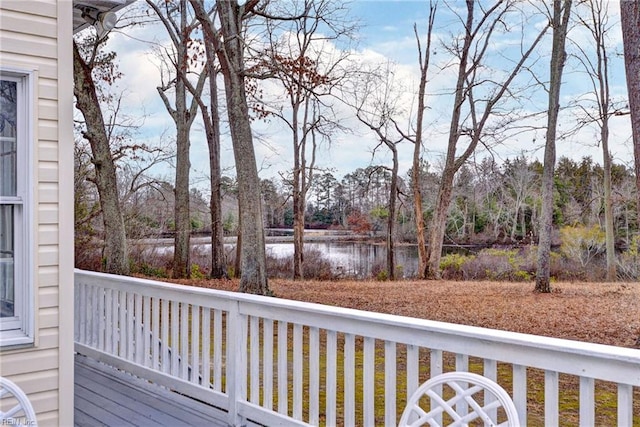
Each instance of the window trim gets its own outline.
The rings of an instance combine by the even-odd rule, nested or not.
[[[0,79],[17,81],[18,101],[22,100],[22,104],[17,107],[17,120],[16,197],[0,197],[3,202],[21,208],[14,210],[14,244],[15,316],[0,324],[0,348],[33,345],[35,341],[35,315],[34,234],[34,209],[35,205],[34,188],[36,181],[34,174],[34,158],[36,146],[34,138],[37,120],[35,116],[35,89],[36,71],[2,66],[0,70]]]

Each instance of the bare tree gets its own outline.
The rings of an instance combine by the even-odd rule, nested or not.
[[[192,33],[197,26],[197,22],[189,22],[187,7],[187,0],[178,0],[162,1],[146,0],[162,22],[172,42],[172,49],[164,52],[171,65],[167,68],[174,68],[174,76],[157,88],[159,94],[176,127],[176,166],[175,189],[175,228],[173,272],[173,278],[189,277],[191,268],[190,261],[190,242],[191,228],[189,202],[190,144],[190,129],[196,116],[198,105],[194,98],[188,106],[186,83],[186,71],[190,66],[190,54],[189,50]],[[206,73],[202,73],[197,83],[198,91],[201,92],[205,81]],[[172,106],[167,94],[172,92],[174,96],[174,105]]]
[[[584,116],[583,123],[596,123],[599,129],[599,141],[601,145],[603,156],[603,184],[605,220],[606,261],[607,269],[607,281],[615,281],[617,277],[616,271],[615,238],[612,190],[612,161],[609,149],[609,120],[613,113],[610,96],[609,83],[609,56],[607,46],[607,38],[610,27],[607,10],[608,2],[601,0],[588,0],[580,5],[585,7],[586,17],[577,14],[578,22],[589,31],[595,50],[595,57],[586,49],[576,42],[576,47],[580,53],[579,59],[584,68],[592,86],[592,94],[595,98],[595,107],[585,106],[581,108]]]
[[[275,7],[268,12],[270,16],[283,16],[296,17],[284,20],[266,19],[266,23],[269,45],[264,52],[257,52],[262,57],[254,68],[256,72],[273,78],[283,86],[284,94],[276,102],[257,100],[254,106],[259,115],[276,117],[283,122],[291,133],[293,153],[293,166],[290,183],[292,189],[294,242],[293,279],[304,278],[304,235],[307,194],[313,185],[316,172],[316,158],[319,142],[327,140],[338,127],[328,96],[342,83],[344,74],[340,66],[346,58],[346,48],[337,55],[331,48],[330,42],[342,41],[349,38],[354,26],[346,21],[346,8],[344,4],[335,0],[306,0],[289,2],[271,2]]]
[[[416,120],[415,139],[412,141],[414,145],[412,167],[413,174],[412,178],[412,190],[414,205],[414,215],[415,219],[419,261],[418,274],[419,278],[425,278],[428,270],[428,256],[425,235],[425,223],[423,213],[421,185],[421,169],[420,165],[422,157],[421,153],[423,142],[423,138],[424,114],[426,110],[426,91],[427,77],[430,61],[432,36],[437,6],[431,1],[430,5],[426,40],[426,44],[423,50],[417,30],[417,26],[413,25],[417,43],[420,72],[420,80],[418,92],[418,106],[416,116]]]
[[[553,30],[552,51],[550,65],[550,75],[547,126],[542,179],[542,207],[540,221],[539,238],[537,260],[537,269],[535,291],[545,293],[551,292],[550,279],[550,263],[551,241],[553,226],[553,207],[554,173],[556,157],[556,144],[557,122],[559,107],[559,100],[562,78],[562,74],[566,58],[565,45],[572,0],[554,0],[553,5],[552,26]]]
[[[251,0],[240,6],[236,0],[219,0],[216,5],[221,29],[217,28],[211,14],[206,11],[202,2],[197,0],[189,0],[202,27],[205,39],[211,42],[209,46],[215,48],[224,82],[228,116],[237,174],[240,217],[239,222],[242,241],[241,256],[241,272],[240,291],[258,294],[269,294],[266,266],[265,244],[260,189],[260,180],[258,175],[245,85],[244,38],[242,22],[246,16],[254,13],[259,1]]]
[[[461,40],[457,39],[448,48],[458,62],[458,69],[447,149],[441,181],[438,192],[434,217],[431,223],[425,278],[438,278],[443,242],[449,207],[451,202],[454,179],[457,172],[475,151],[478,145],[487,136],[485,132],[490,126],[490,118],[497,112],[499,103],[505,94],[511,95],[510,86],[548,29],[549,24],[543,26],[528,48],[523,47],[521,57],[514,64],[513,69],[505,71],[503,80],[488,77],[481,75],[486,66],[485,55],[493,40],[493,36],[505,25],[508,15],[516,10],[516,2],[499,0],[487,7],[483,4],[479,6],[479,14],[477,21],[475,12],[476,0],[466,0],[466,17],[460,16],[464,26],[464,35]],[[496,128],[508,125],[508,118],[505,123],[496,123]],[[459,145],[466,139],[466,146]]]
[[[627,87],[631,117],[631,123],[633,140],[635,167],[637,223],[640,224],[640,2],[633,0],[620,0],[621,21],[624,49],[624,53]]]
[[[397,145],[405,140],[405,136],[399,130],[398,122],[393,118],[401,113],[399,105],[398,92],[394,86],[392,64],[387,63],[385,69],[360,72],[351,95],[355,103],[356,117],[362,123],[375,133],[380,142],[374,149],[374,155],[379,147],[385,147],[392,153],[392,163],[388,197],[387,228],[386,242],[387,252],[386,268],[389,280],[395,280],[395,235],[396,209],[398,190],[398,171],[399,165]]]
[[[198,51],[192,58],[197,58],[204,55],[206,62],[201,74],[208,75],[209,89],[209,106],[204,101],[202,87],[195,87],[188,78],[186,70],[180,70],[187,88],[199,106],[202,116],[209,154],[209,170],[211,195],[209,204],[211,220],[211,278],[228,278],[226,267],[226,258],[224,248],[224,236],[222,212],[221,175],[221,127],[218,97],[218,78],[219,72],[214,46],[210,39],[206,38],[202,41],[204,48],[204,53]]]
[[[104,268],[106,272],[125,275],[129,274],[129,262],[125,227],[118,192],[116,168],[110,145],[110,137],[101,108],[93,72],[100,73],[97,77],[103,81],[111,82],[118,75],[113,67],[113,54],[105,54],[100,51],[104,40],[96,37],[90,40],[84,53],[74,39],[73,46],[74,72],[74,92],[76,99],[76,106],[84,116],[86,129],[82,134],[90,143],[95,174],[94,179],[98,190],[103,219],[105,244],[104,253]]]

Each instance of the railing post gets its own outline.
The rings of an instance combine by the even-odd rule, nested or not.
[[[227,345],[226,366],[227,392],[229,400],[228,417],[228,423],[232,426],[244,426],[245,420],[239,415],[239,402],[246,401],[247,384],[247,320],[246,316],[241,314],[239,308],[240,302],[231,303],[227,319]]]

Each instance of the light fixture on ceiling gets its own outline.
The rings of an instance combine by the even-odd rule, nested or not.
[[[110,31],[114,28],[117,22],[117,17],[115,13],[110,11],[102,12],[95,8],[88,6],[80,6],[81,14],[82,18],[88,23],[95,26],[100,34]]]

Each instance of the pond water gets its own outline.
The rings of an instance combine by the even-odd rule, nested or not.
[[[304,244],[305,251],[311,250],[320,252],[324,258],[330,262],[336,273],[342,276],[362,278],[371,277],[374,271],[386,270],[386,249],[385,245],[362,242],[309,242]],[[418,268],[417,245],[403,245],[396,247],[395,254],[396,274],[398,278],[415,276]],[[266,243],[266,249],[268,255],[278,258],[284,258],[293,256],[294,249],[292,243]]]
[[[350,241],[328,240],[326,241],[310,241],[304,243],[305,251],[317,251],[331,264],[335,274],[342,277],[368,278],[374,276],[378,272],[386,270],[386,247],[384,243],[374,243],[362,241]],[[396,278],[408,278],[415,277],[418,269],[418,256],[417,245],[413,244],[396,245]],[[292,242],[266,242],[266,252],[268,256],[281,259],[293,256],[294,247]],[[470,254],[482,248],[480,247],[472,247],[452,246],[444,245],[443,253],[453,253]],[[170,253],[174,250],[170,245],[172,241],[150,243],[149,250],[161,253]],[[206,251],[210,250],[210,243],[203,243],[208,239],[202,238],[200,242],[195,242],[194,247]],[[229,242],[225,244],[226,252],[230,253],[235,250],[235,244]]]

